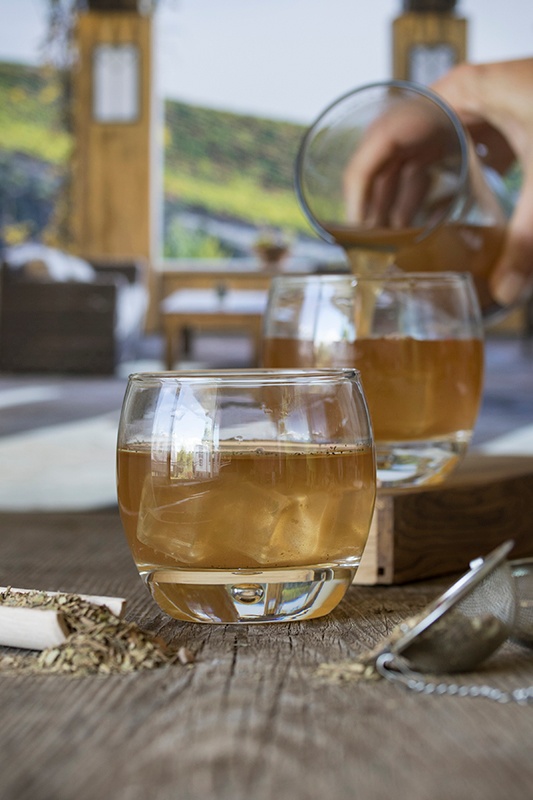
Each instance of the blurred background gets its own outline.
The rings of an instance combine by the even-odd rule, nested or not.
[[[489,61],[533,55],[533,2],[523,0],[157,0],[0,0],[0,236],[4,261],[0,274],[0,509],[17,510],[92,508],[115,504],[114,451],[119,410],[129,371],[168,367],[165,302],[184,287],[204,293],[207,303],[220,302],[230,288],[267,291],[270,278],[258,256],[260,241],[280,242],[288,253],[284,270],[347,270],[344,252],[318,239],[298,206],[293,184],[294,161],[302,135],[311,121],[338,96],[365,83],[397,77],[428,83],[459,60]],[[487,331],[486,389],[474,442],[498,452],[533,452],[532,310],[525,304]],[[249,336],[222,327],[198,334],[171,366],[249,366],[255,359]],[[520,187],[520,170],[513,169],[507,178],[514,188]]]
[[[293,189],[293,162],[304,128],[330,101],[358,85],[393,77],[393,23],[409,5],[398,0],[268,0],[163,0],[128,4],[152,16],[152,86],[154,105],[155,188],[153,202],[157,207],[150,256],[156,259],[201,257],[210,258],[250,255],[257,235],[264,227],[280,229],[290,235],[293,253],[335,259],[343,256],[311,247],[314,236],[298,206]],[[74,140],[71,82],[67,73],[76,67],[75,16],[86,13],[91,4],[72,0],[0,0],[0,225],[4,241],[11,244],[32,237],[60,246],[72,245],[67,196]],[[466,57],[477,62],[531,55],[533,36],[533,4],[526,0],[460,0],[456,3],[427,2],[428,8],[453,6],[453,15],[466,20]],[[97,12],[106,6],[112,14],[122,3],[92,3]]]

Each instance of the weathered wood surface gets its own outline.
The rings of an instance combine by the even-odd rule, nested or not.
[[[435,800],[530,800],[533,783],[531,748],[533,707],[498,704],[487,700],[416,695],[381,681],[326,686],[316,680],[316,670],[320,663],[353,657],[379,641],[397,621],[420,609],[450,581],[385,587],[353,587],[337,610],[321,621],[263,626],[200,626],[168,620],[153,604],[135,571],[115,512],[96,515],[0,515],[0,584],[127,596],[130,618],[170,640],[184,644],[197,654],[196,664],[125,676],[70,678],[58,675],[31,677],[0,674],[0,797],[4,800],[147,800],[261,800],[280,799]],[[507,644],[478,674],[463,676],[506,689],[533,684],[533,652]]]
[[[462,570],[474,558],[484,555],[507,539],[515,541],[512,558],[533,556],[533,530],[530,523],[533,513],[533,458],[529,456],[501,456],[469,453],[457,469],[443,484],[418,491],[378,497],[375,516],[363,564],[356,581],[366,584],[397,584],[451,574]]]

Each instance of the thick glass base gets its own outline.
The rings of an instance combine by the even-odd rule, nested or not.
[[[206,623],[246,623],[291,622],[323,616],[336,607],[351,584],[356,571],[356,565],[342,566],[328,564],[309,567],[279,568],[255,570],[198,570],[156,569],[141,573],[159,607],[174,618],[187,621]]]
[[[398,491],[441,483],[453,470],[466,453],[471,437],[471,431],[461,431],[449,436],[427,440],[418,440],[399,442],[376,442],[377,479],[379,491]]]

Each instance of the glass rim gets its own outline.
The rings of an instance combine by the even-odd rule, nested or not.
[[[198,383],[245,385],[274,384],[305,384],[311,381],[321,383],[336,382],[349,379],[360,381],[360,370],[350,367],[333,367],[331,368],[287,368],[281,369],[267,368],[221,369],[158,371],[131,373],[128,377],[128,382],[158,381]]]
[[[318,283],[350,283],[355,284],[368,282],[373,283],[423,283],[442,284],[458,282],[462,283],[472,281],[472,275],[467,271],[420,271],[406,272],[374,271],[366,276],[353,273],[323,274],[292,275],[288,274],[272,276],[271,285],[295,283],[295,284]]]
[[[322,122],[335,108],[351,98],[372,90],[384,90],[393,89],[406,91],[424,98],[439,108],[448,118],[452,125],[458,141],[461,154],[461,168],[459,174],[459,185],[462,192],[467,185],[468,179],[468,142],[463,124],[454,109],[429,87],[407,80],[392,79],[370,82],[347,91],[337,97],[326,106],[322,110],[308,126],[300,142],[295,161],[294,176],[294,182],[297,199],[310,225],[323,240],[333,244],[337,244],[333,236],[324,228],[311,209],[302,185],[303,165],[305,161],[309,144],[315,131]],[[419,241],[425,238],[436,228],[450,220],[453,211],[451,203],[438,222],[432,224],[426,231],[421,234]]]

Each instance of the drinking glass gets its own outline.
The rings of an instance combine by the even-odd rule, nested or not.
[[[489,290],[489,278],[503,244],[505,229],[512,204],[509,193],[499,175],[482,160],[454,111],[430,89],[406,81],[388,81],[360,87],[340,97],[321,113],[303,136],[296,163],[296,189],[301,206],[309,221],[321,237],[345,248],[354,274],[366,274],[392,263],[406,271],[467,271],[472,273],[484,316],[494,318],[501,310],[493,300]]]
[[[483,331],[480,310],[470,274],[460,273],[398,273],[368,276],[277,276],[272,282],[264,321],[263,366],[272,368],[297,367],[305,368],[356,367],[360,372],[371,415],[376,449],[378,488],[379,492],[395,492],[441,482],[465,454],[472,435],[481,399],[483,379]]]
[[[135,374],[130,377],[124,399],[118,435],[118,499],[123,526],[136,566],[158,605],[170,615],[181,620],[228,623],[289,621],[324,616],[339,603],[354,578],[369,531],[375,496],[375,457],[367,406],[356,369],[260,370]]]

